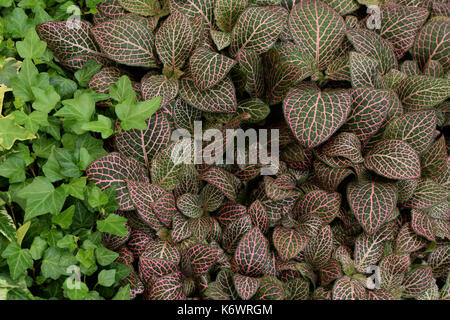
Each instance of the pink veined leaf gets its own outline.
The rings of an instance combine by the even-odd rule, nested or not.
[[[246,207],[242,205],[236,204],[235,203],[230,201],[223,204],[216,215],[216,217],[219,222],[222,226],[223,227],[225,227],[234,221],[240,218],[246,214],[247,213],[247,209]]]
[[[405,207],[417,209],[427,209],[433,206],[438,204],[443,201],[448,197],[448,190],[444,187],[434,181],[430,179],[420,179],[417,187],[414,193],[410,199],[402,205]]]
[[[333,300],[365,300],[367,296],[366,290],[362,284],[356,279],[354,279],[346,275],[336,281],[333,286],[332,292]]]
[[[237,293],[234,287],[233,280],[233,272],[229,269],[222,268],[217,275],[216,280],[208,284],[208,287],[205,292],[205,296],[213,300],[235,300],[237,297]]]
[[[267,118],[270,113],[270,109],[268,105],[261,100],[257,98],[253,98],[251,99],[246,99],[239,102],[237,112],[242,115],[246,114],[245,115],[246,119],[242,122],[249,123],[257,123]]]
[[[342,131],[354,133],[359,139],[363,147],[371,137],[381,128],[385,121],[390,110],[400,103],[395,94],[389,91],[367,88],[358,88],[351,90],[352,101],[350,114],[342,128]]]
[[[104,53],[111,59],[119,63],[132,66],[152,67],[156,67],[156,61],[153,52],[153,34],[147,31],[146,27],[133,15],[127,15],[118,19],[108,21],[96,26],[91,29],[95,39]]]
[[[367,296],[367,300],[395,300],[395,298],[391,293],[386,290],[382,289],[376,289],[374,290],[369,290],[367,291],[368,295]]]
[[[428,215],[427,213],[422,210],[418,209],[413,209],[411,213],[412,217],[411,222],[411,226],[414,231],[418,234],[426,238],[431,241],[435,241],[435,229],[434,224],[432,220]]]
[[[257,53],[252,50],[239,50],[236,59],[239,65],[239,69],[245,76],[245,90],[249,93],[251,97],[262,97],[264,90],[264,72],[261,57]]]
[[[305,258],[307,262],[316,268],[319,269],[325,265],[331,257],[332,249],[333,236],[330,225],[326,225],[328,226],[324,226],[314,238],[309,239],[305,249]]]
[[[419,154],[421,154],[429,148],[432,143],[434,135],[437,120],[435,110],[426,110],[407,113],[399,117],[392,119],[387,125],[382,136],[387,139],[402,140],[409,144]]]
[[[354,47],[358,52],[376,59],[380,62],[381,73],[385,74],[392,69],[397,69],[398,65],[397,59],[394,52],[394,48],[392,44],[388,41],[379,36],[378,34],[373,31],[366,29],[354,29],[347,32],[347,37]]]
[[[382,256],[384,248],[385,237],[383,237],[382,233],[378,233],[373,235],[369,235],[365,233],[363,233],[355,240],[354,259],[355,267],[358,272],[364,273],[368,273],[368,267],[372,265],[376,265]]]
[[[423,247],[427,244],[427,240],[421,237],[414,232],[409,224],[404,224],[401,228],[398,234],[396,241],[396,251],[400,253],[408,253],[416,251]]]
[[[419,75],[421,74],[421,71],[417,63],[417,61],[413,60],[405,60],[401,65],[401,66],[400,70],[406,75],[408,76]]]
[[[386,222],[396,205],[397,200],[396,189],[391,185],[377,183],[373,181],[372,182],[355,185],[349,187],[347,192],[348,194],[348,201],[352,211],[361,225],[367,233],[372,234],[379,230],[382,225]]]
[[[325,164],[319,160],[315,160],[313,165],[314,167],[314,173],[319,182],[326,190],[331,191],[336,191],[340,183],[347,177],[353,173],[352,169],[346,168],[333,168]]]
[[[181,272],[177,272],[164,276],[156,280],[151,289],[151,300],[185,300],[186,297],[183,291],[183,284],[182,279],[181,281],[182,276]]]
[[[312,151],[303,147],[299,144],[295,143],[291,143],[286,147],[283,150],[281,154],[281,160],[287,163],[288,166],[294,169],[301,170],[308,170],[311,168],[313,157]]]
[[[93,76],[87,86],[88,88],[92,88],[95,92],[104,93],[108,92],[111,85],[117,82],[120,78],[120,70],[115,67],[104,67],[97,73]]]
[[[444,70],[442,64],[438,61],[434,60],[430,60],[428,64],[425,67],[423,72],[426,76],[438,78],[443,76],[441,75],[444,75]]]
[[[366,155],[365,161],[364,163],[367,168],[385,177],[392,179],[411,179],[420,177],[421,172],[419,158],[415,150],[406,143],[400,140],[383,140],[374,146]]]
[[[344,157],[350,160],[354,163],[360,163],[364,161],[364,160],[361,154],[361,144],[358,138],[354,133],[343,132],[332,138],[324,145],[324,147],[320,150],[327,155],[334,157]]]
[[[121,210],[130,210],[134,208],[131,201],[127,187],[127,181],[134,180],[148,183],[149,181],[146,171],[140,163],[131,158],[127,158],[117,153],[111,153],[104,156],[91,163],[86,171],[88,179],[94,182],[100,189],[104,190],[111,187],[115,187],[116,191],[116,198]]]
[[[301,235],[298,231],[279,226],[274,229],[273,236],[273,243],[275,248],[282,259],[286,261],[291,259],[298,255],[306,246],[307,242],[307,236]]]
[[[409,6],[409,7],[397,5],[389,5],[381,7],[381,23],[380,36],[392,43],[397,58],[401,58],[412,46],[417,33],[429,15],[429,11],[423,8]]]
[[[243,216],[227,225],[223,232],[222,239],[222,247],[229,252],[233,252],[238,242],[242,235],[251,230],[252,226],[250,216],[246,214]]]
[[[178,94],[178,88],[179,84],[176,79],[168,79],[163,75],[155,75],[147,78],[141,82],[141,89],[144,100],[150,100],[155,97],[159,96],[162,98],[161,103],[161,108],[165,106],[169,102],[174,99]]]
[[[214,0],[169,0],[171,12],[178,11],[190,19],[199,18],[201,23],[206,24],[212,28],[214,20],[213,17]]]
[[[442,3],[437,1],[433,1],[432,7],[432,11],[435,16],[450,16],[450,4],[442,2]]]
[[[278,13],[271,10],[267,7],[248,7],[239,17],[232,31],[232,38],[230,47],[232,55],[236,55],[239,50],[253,50],[255,53],[260,54],[265,52],[273,46],[284,27],[282,18]]]
[[[218,252],[210,247],[202,244],[197,244],[192,246],[187,249],[187,253],[192,269],[195,274],[202,274],[208,272],[209,269],[214,263],[216,261]]]
[[[336,192],[329,192],[322,190],[314,190],[307,193],[298,203],[301,215],[306,215],[311,214],[316,216],[320,218],[324,224],[330,223],[338,214],[341,203],[341,195]]]
[[[335,59],[328,64],[326,71],[326,78],[332,80],[334,80],[351,81],[350,62],[350,54],[348,53],[340,57]]]
[[[330,6],[341,15],[343,16],[353,12],[357,10],[360,6],[357,1],[353,0],[324,0],[324,2],[328,4]]]
[[[209,184],[207,184],[202,190],[200,194],[201,201],[202,203],[202,207],[205,211],[210,212],[216,211],[216,210],[220,208],[223,202],[225,197],[223,193],[217,188]]]
[[[259,287],[259,280],[258,278],[254,278],[242,275],[238,273],[235,273],[233,277],[233,282],[237,292],[240,297],[244,300],[248,300],[252,298],[255,294],[257,291]]]
[[[181,69],[188,57],[193,47],[194,41],[194,35],[191,24],[187,18],[180,12],[172,10],[170,15],[162,24],[158,30],[155,37],[155,42],[156,50],[160,59],[165,65],[173,70]]]
[[[215,21],[217,25],[222,31],[227,32],[231,32],[236,22],[240,15],[246,8],[248,4],[248,0],[216,0],[214,6],[214,15]]]
[[[407,179],[405,180],[400,180],[396,182],[397,191],[398,197],[398,203],[401,204],[405,202],[411,198],[415,191],[418,185],[419,181],[419,179]]]
[[[342,277],[342,272],[340,264],[337,260],[336,260],[332,258],[320,269],[320,275],[321,285],[325,286]]]
[[[447,157],[446,139],[443,135],[431,145],[431,147],[422,155],[421,162],[422,177],[427,178],[436,179],[443,174],[444,174],[447,169]]]
[[[332,300],[332,294],[331,290],[321,286],[321,287],[316,288],[312,294],[311,295],[311,300]]]
[[[179,213],[178,212],[174,214],[172,221],[172,226],[171,235],[172,239],[176,242],[180,242],[188,238],[192,235],[187,219]]]
[[[295,43],[306,50],[310,57],[314,60],[316,67],[322,70],[334,59],[341,44],[344,38],[345,26],[343,18],[329,6],[318,0],[313,0],[309,1],[301,1],[292,8],[289,20],[290,29]]]
[[[396,91],[406,111],[417,111],[430,109],[446,100],[450,95],[450,80],[441,78],[435,78],[422,75],[413,75],[415,76],[410,76],[405,79],[397,86]]]
[[[142,231],[137,229],[133,229],[130,234],[130,237],[127,243],[127,247],[132,251],[135,259],[138,258],[145,251],[146,247],[150,241],[154,241],[152,237],[146,233]]]
[[[436,249],[431,252],[427,259],[428,265],[432,268],[433,272],[433,277],[437,278],[440,277],[444,277],[447,273],[448,268],[450,263],[450,245],[444,244],[436,247]]]
[[[262,233],[266,233],[268,229],[268,220],[266,212],[264,207],[260,201],[256,199],[250,206],[248,210],[248,214],[250,215],[253,225],[257,227],[261,230]]]
[[[252,277],[258,277],[265,273],[266,265],[269,255],[269,244],[267,240],[258,228],[254,227],[251,230],[244,234],[239,243],[234,254],[234,258],[241,274]]]
[[[233,83],[229,77],[226,77],[213,87],[205,91],[201,91],[196,87],[195,82],[191,79],[185,77],[181,79],[179,91],[181,98],[193,107],[203,111],[212,112],[234,113],[237,107],[237,103],[235,89]]]
[[[105,247],[111,250],[116,250],[118,249],[126,243],[130,237],[131,231],[131,229],[127,222],[126,224],[125,222],[125,226],[127,229],[127,234],[124,236],[120,236],[104,232],[101,233],[102,238],[102,242]],[[116,214],[120,216],[125,216],[125,214],[124,213],[120,211],[116,211],[115,215]],[[107,217],[103,217],[99,219],[102,220],[106,218]]]
[[[269,275],[265,275],[259,280],[260,284],[259,287],[253,299],[260,300],[282,300],[286,299],[286,293],[284,285],[281,281],[274,276]]]
[[[350,95],[346,91],[324,92],[318,91],[311,89],[303,89],[293,88],[288,93],[283,103],[283,109],[285,118],[295,136],[301,144],[308,148],[312,148],[324,142],[343,125],[350,111],[351,101]]]
[[[231,43],[231,35],[232,34],[212,29],[211,28],[210,33],[211,38],[215,45],[218,51],[219,50],[220,51],[228,47]]]
[[[350,52],[349,57],[349,64],[350,78],[353,88],[379,88],[383,87],[381,78],[380,67],[380,62],[372,57],[356,52]]]
[[[415,297],[421,294],[427,290],[431,286],[432,282],[432,269],[428,266],[422,266],[407,273],[403,282],[404,289],[403,294],[406,297]]]
[[[173,115],[175,127],[180,128],[186,129],[192,133],[194,130],[194,121],[200,121],[202,113],[201,111],[188,104],[182,99],[178,97],[170,103],[173,107]]]
[[[36,30],[42,40],[46,42],[49,49],[53,51],[55,55],[61,60],[67,60],[76,56],[84,55],[103,56],[90,33],[92,27],[90,23],[83,21],[81,23],[80,28],[73,29],[69,29],[69,24],[65,21],[56,22],[54,21],[49,21],[37,26]]]
[[[115,135],[115,143],[118,151],[126,156],[134,158],[145,165],[147,169],[149,169],[151,160],[159,151],[167,146],[169,142],[170,126],[166,117],[160,110],[151,116],[147,121],[147,129],[143,130],[139,130],[133,129],[121,132]]]
[[[134,1],[128,0],[119,0],[120,5],[125,9],[130,12],[141,15],[142,16],[153,16],[159,14],[161,7],[161,6],[158,0],[132,0]]]
[[[192,218],[199,218],[202,214],[203,216],[203,211],[201,207],[201,200],[199,195],[188,193],[187,193],[177,198],[177,206],[180,211],[186,216]]]
[[[450,54],[450,49],[447,44],[450,40],[450,23],[446,20],[437,20],[435,21],[431,21],[425,24],[416,36],[413,46],[411,50],[413,58],[418,61],[421,68],[424,69],[427,64],[432,60],[436,60],[442,64],[444,70],[448,70],[450,66],[449,56]]]
[[[200,47],[194,51],[190,58],[189,63],[191,73],[196,86],[199,90],[203,91],[213,87],[217,84],[230,72],[231,68],[235,65],[235,61],[223,55],[214,52],[204,47]]]
[[[97,5],[97,13],[93,15],[93,20],[95,25],[102,23],[108,20],[115,19],[125,15],[126,13],[125,9],[120,5],[119,0],[106,0],[104,1],[103,1]]]
[[[232,174],[225,170],[221,168],[217,167],[212,167],[207,171],[205,172],[199,177],[203,180],[209,183],[217,188],[223,192],[223,193],[229,200],[234,201],[236,200],[237,190],[235,182],[235,178]]]
[[[391,290],[400,286],[404,278],[404,274],[410,265],[411,263],[409,254],[401,254],[393,253],[388,255],[382,259],[379,265],[380,269],[380,280],[382,288],[386,290]]]

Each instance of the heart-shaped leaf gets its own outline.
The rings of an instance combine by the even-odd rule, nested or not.
[[[295,136],[301,144],[308,148],[312,148],[326,141],[345,121],[350,111],[351,98],[349,94],[344,91],[326,92],[317,91],[313,89],[299,88],[293,88],[288,93],[283,103],[284,116]]]
[[[246,276],[236,273],[233,278],[235,287],[237,292],[242,299],[244,300],[248,300],[254,296],[257,291],[259,287],[259,279]]]

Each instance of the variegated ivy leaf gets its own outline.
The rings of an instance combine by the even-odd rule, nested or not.
[[[236,200],[237,192],[235,181],[236,178],[230,173],[222,168],[216,167],[212,167],[202,174],[200,178],[205,181],[209,183],[219,189],[229,200],[234,201]]]
[[[427,209],[433,206],[438,204],[447,198],[449,193],[447,189],[442,186],[434,181],[430,179],[420,179],[417,187],[412,197],[408,201],[403,204],[403,206],[411,208],[420,209]]]
[[[119,63],[132,66],[151,67],[156,67],[156,60],[153,54],[153,34],[147,31],[146,27],[133,15],[127,15],[121,18],[105,22],[96,26],[91,29],[92,34],[102,50],[109,58]]]
[[[180,70],[183,66],[189,55],[193,47],[194,41],[194,35],[191,23],[182,13],[172,10],[170,15],[162,24],[155,36],[155,42],[156,50],[160,59],[166,67],[172,70]]]
[[[242,275],[238,273],[235,273],[233,277],[233,282],[237,292],[240,297],[244,300],[248,300],[252,298],[255,294],[257,291],[259,287],[259,280],[258,278],[254,278]]]
[[[364,161],[364,160],[361,154],[361,144],[357,136],[353,133],[346,132],[342,132],[328,141],[321,150],[324,153],[329,156],[336,157],[342,157],[346,158],[350,160],[354,163],[360,163]]]
[[[324,266],[328,261],[330,259],[333,247],[332,245],[333,241],[333,236],[330,225],[326,225],[320,230],[315,237],[309,239],[304,252],[306,262],[318,269]]]
[[[194,80],[186,78],[181,79],[179,93],[183,100],[193,107],[203,111],[214,112],[232,113],[236,111],[237,103],[235,89],[233,83],[229,77],[225,77],[223,80],[213,87],[204,91],[200,91],[196,86]]]
[[[265,275],[258,280],[260,284],[257,292],[254,297],[257,300],[282,300],[286,299],[286,292],[284,283],[274,276],[270,275]]]
[[[312,148],[326,141],[330,136],[334,134],[345,121],[350,111],[351,97],[346,91],[323,92],[307,88],[293,88],[288,93],[283,103],[284,116],[290,127],[294,135],[302,145],[308,148]]]
[[[181,170],[182,166],[182,162],[175,162],[172,156],[172,152],[174,148],[174,145],[172,145],[160,151],[152,160],[150,169],[151,173],[152,183],[159,186],[168,191],[173,190],[179,182],[179,177]]]
[[[441,136],[438,140],[434,142],[431,146],[423,155],[421,159],[422,177],[427,178],[435,179],[444,174],[447,169],[447,155],[446,140],[444,136]]]
[[[171,12],[178,11],[190,19],[199,18],[202,24],[206,23],[208,25],[212,27],[214,22],[213,16],[214,0],[168,0],[170,3]]]
[[[180,211],[186,216],[192,218],[199,218],[202,214],[203,216],[203,211],[201,207],[201,199],[199,195],[187,193],[178,198],[177,201],[177,206]]]
[[[183,287],[182,276],[181,272],[175,272],[157,279],[151,288],[151,294],[150,298],[153,300],[185,300],[186,297],[183,291]]]
[[[301,234],[297,231],[293,229],[289,229],[281,226],[279,226],[274,229],[273,236],[273,242],[274,246],[281,258],[285,261],[289,260],[297,256],[305,247],[307,243],[307,237]]]
[[[423,111],[413,112],[407,113],[397,118],[392,119],[387,125],[384,131],[383,137],[386,139],[402,140],[409,144],[418,154],[421,154],[428,149],[432,142],[434,135],[437,120],[435,110],[425,110]]]
[[[363,88],[367,87],[374,88],[380,88],[380,76],[379,72],[380,68],[380,64],[379,61],[373,58],[357,52],[351,52],[349,58],[350,70],[351,82],[353,88]]]
[[[235,64],[235,61],[223,55],[214,52],[204,47],[200,47],[194,51],[189,60],[190,70],[194,81],[197,88],[203,91],[213,87],[221,81],[229,72]]]
[[[366,290],[359,280],[352,278],[348,276],[344,276],[339,279],[334,283],[332,291],[333,300],[365,300],[367,295]]]
[[[211,38],[216,46],[217,50],[221,51],[227,47],[231,44],[231,34],[229,33],[224,32],[211,29],[210,34]]]
[[[445,70],[448,70],[450,66],[450,61],[449,57],[450,53],[450,47],[447,45],[450,40],[450,24],[448,20],[442,19],[444,20],[437,20],[426,23],[415,38],[414,44],[411,50],[413,58],[420,63],[421,68],[423,68],[432,60],[439,61]]]
[[[266,262],[269,256],[269,244],[267,240],[258,228],[255,227],[243,235],[235,251],[234,258],[241,274],[252,277],[258,277],[265,273],[266,266]]]
[[[384,74],[388,72],[392,69],[397,69],[398,65],[396,55],[395,57],[394,49],[391,43],[381,37],[373,31],[365,29],[354,29],[347,32],[347,37],[357,51],[363,54],[371,57],[377,59],[380,63],[381,72]]]
[[[329,6],[318,0],[313,0],[309,1],[301,1],[293,7],[290,14],[289,23],[290,29],[295,43],[306,51],[313,60],[317,68],[321,70],[325,69],[328,64],[334,59],[344,38],[345,26],[343,18],[334,10]]]
[[[379,230],[381,226],[385,223],[394,209],[397,201],[396,190],[392,185],[376,183],[372,181],[373,182],[350,186],[348,189],[348,201],[352,211],[363,228],[367,233],[372,234]]]
[[[119,152],[125,156],[134,158],[145,165],[147,169],[150,169],[150,164],[151,160],[160,150],[168,145],[169,141],[170,125],[165,115],[160,111],[156,113],[146,121],[148,127],[144,130],[131,129],[126,131],[122,131],[115,135],[115,144]]]
[[[149,182],[146,171],[141,163],[131,158],[127,158],[118,153],[113,152],[100,158],[90,164],[86,172],[88,179],[92,181],[103,190],[111,187],[116,189],[116,198],[121,210],[130,210],[134,208],[131,201],[127,187],[127,181],[132,180],[144,182]]]
[[[263,67],[262,63],[261,58],[257,53],[252,50],[239,50],[236,58],[239,65],[239,70],[244,74],[245,78],[245,90],[253,97],[262,97],[264,90],[264,82]]]
[[[169,102],[175,98],[178,94],[178,88],[179,84],[176,79],[169,79],[163,75],[154,75],[144,79],[141,83],[141,90],[144,100],[150,100],[155,97],[160,96],[162,100],[161,101],[161,107],[163,107]]]
[[[426,291],[432,284],[432,269],[428,266],[422,266],[418,268],[411,271],[406,274],[403,283],[403,295],[406,297],[416,297]]]
[[[395,248],[396,252],[401,253],[408,253],[416,251],[423,247],[427,244],[427,240],[414,232],[409,224],[404,224],[401,228],[397,236]]]
[[[69,24],[65,21],[56,22],[54,21],[49,21],[37,26],[36,30],[42,40],[46,42],[49,49],[61,60],[67,60],[76,56],[90,54],[95,56],[102,55],[91,34],[92,25],[89,22],[81,21],[80,27],[75,29],[69,29]]]
[[[329,192],[322,190],[314,190],[307,193],[303,198],[299,200],[298,205],[300,209],[300,214],[303,216],[310,215],[314,215],[320,218],[323,223],[329,223],[338,215],[341,202],[341,197],[339,193],[335,192]]]
[[[406,143],[400,140],[383,140],[375,145],[367,154],[364,163],[367,168],[385,177],[392,179],[411,179],[420,177],[420,163],[419,158],[415,150]]]
[[[400,83],[396,89],[396,91],[403,105],[407,111],[415,111],[427,109],[430,109],[446,100],[450,95],[450,80],[446,79],[429,77],[422,75],[417,75],[413,76],[409,76]]]
[[[284,27],[283,22],[280,15],[266,7],[249,7],[240,15],[232,31],[232,38],[230,48],[232,53],[236,55],[239,50],[253,50],[255,53],[260,54],[265,52],[273,46]]]
[[[157,0],[132,0],[134,1],[128,0],[118,0],[121,6],[128,11],[143,16],[154,16],[158,14],[161,8],[160,2]]]
[[[390,5],[381,7],[381,23],[380,36],[392,43],[397,58],[401,58],[412,46],[417,33],[427,18],[429,13],[426,9],[418,7],[409,7],[398,5]]]
[[[241,14],[246,8],[248,4],[248,0],[216,0],[214,6],[214,17],[217,25],[222,31],[227,32],[231,32],[238,18]]]
[[[328,4],[330,6],[336,11],[343,16],[355,11],[360,7],[357,1],[353,0],[324,0],[324,2]]]

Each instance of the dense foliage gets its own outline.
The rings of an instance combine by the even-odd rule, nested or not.
[[[450,77],[450,6],[446,0],[355,1],[351,0],[132,0],[79,1],[83,13],[81,21],[72,15],[71,1],[47,0],[0,1],[2,8],[0,85],[0,297],[7,299],[44,298],[95,299],[107,298],[126,299],[416,299],[425,300],[450,299],[450,216],[449,203],[450,171],[448,152]],[[279,129],[280,169],[272,176],[260,174],[267,164],[189,164],[176,162],[172,155],[177,144],[170,139],[175,128],[194,134],[194,121],[201,121],[204,129]],[[378,5],[379,13],[366,14],[371,5]],[[204,143],[201,150],[208,154],[214,144]],[[372,28],[371,19],[380,19],[378,27]],[[80,270],[80,279],[74,281],[74,269]]]

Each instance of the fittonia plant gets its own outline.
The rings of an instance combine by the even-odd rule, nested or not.
[[[450,83],[450,6],[447,1],[426,1],[280,0],[107,0],[99,4],[91,22],[83,21],[78,29],[70,29],[65,21],[40,24],[36,30],[63,66],[74,71],[95,60],[102,67],[92,77],[87,86],[100,93],[109,93],[109,99],[98,103],[99,108],[115,107],[118,117],[111,153],[94,161],[87,170],[88,178],[102,189],[114,188],[120,209],[116,215],[127,218],[128,235],[122,237],[104,234],[104,244],[119,253],[121,262],[133,269],[125,282],[131,285],[133,297],[148,299],[424,299],[449,299],[450,232],[448,139]],[[176,163],[171,156],[174,145],[170,138],[173,129],[183,129],[193,133],[194,121],[202,121],[204,129],[268,128],[280,130],[280,165],[276,176],[261,176],[262,164],[236,165],[194,164]],[[116,109],[126,100],[146,101],[160,96],[161,108],[148,119],[138,112],[128,117]],[[379,4],[372,16],[366,14],[366,4]],[[367,28],[369,19],[379,19],[379,29]],[[126,88],[133,88],[136,92],[130,96]]]

